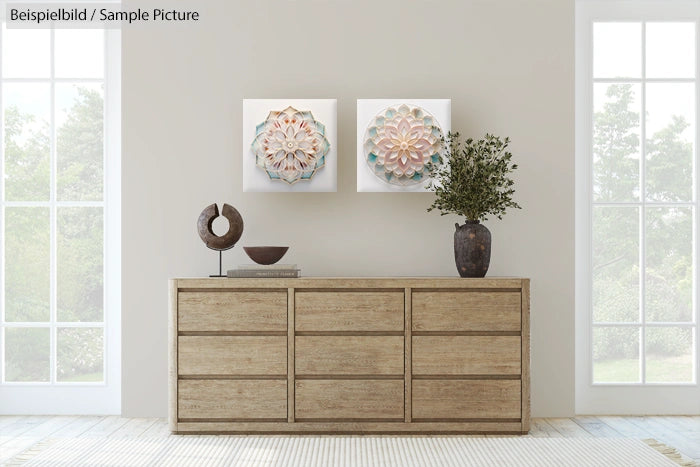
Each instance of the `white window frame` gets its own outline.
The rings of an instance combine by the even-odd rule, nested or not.
[[[54,29],[51,33],[51,75],[49,79],[6,79],[0,76],[3,82],[47,82],[51,84],[51,131],[55,132],[54,121],[54,87],[57,82],[104,82],[104,194],[103,202],[56,202],[56,176],[55,137],[51,141],[51,199],[47,202],[5,202],[4,197],[4,179],[0,176],[0,232],[4,232],[4,211],[6,206],[45,206],[50,208],[51,216],[51,343],[51,380],[47,382],[4,382],[4,345],[0,345],[0,414],[93,414],[108,415],[121,413],[121,30],[106,28],[104,38],[105,77],[97,80],[55,78],[53,70],[53,42]],[[56,318],[56,248],[55,215],[57,206],[103,206],[104,224],[103,262],[104,266],[104,322],[97,325],[104,328],[104,382],[59,382],[55,381],[56,327],[63,326]],[[0,240],[0,314],[0,344],[4,341],[5,324],[4,319],[4,236]],[[0,174],[4,173],[4,142],[0,134]],[[96,323],[64,323],[70,327],[94,327]],[[18,324],[23,327],[46,327],[45,321],[39,324],[29,323]],[[4,17],[5,3],[0,2]],[[6,323],[14,328],[17,323]],[[0,66],[3,61],[0,51]]]
[[[698,146],[700,142],[700,122],[698,112],[700,108],[700,60],[697,56],[700,51],[700,3],[692,1],[664,0],[648,1],[623,1],[577,0],[576,7],[576,197],[576,287],[576,366],[576,414],[619,414],[623,415],[680,414],[700,414],[700,387],[697,380],[700,374],[700,359],[698,355],[698,253],[698,195],[694,188],[692,202],[684,205],[694,207],[693,263],[695,268],[693,321],[694,349],[693,363],[695,379],[693,383],[593,383],[592,335],[593,327],[592,304],[592,146],[593,124],[593,41],[592,26],[594,22],[642,22],[675,21],[696,23],[696,71],[695,81],[696,97],[696,126],[694,187],[698,186],[700,165],[698,161]],[[646,365],[641,354],[642,365]]]

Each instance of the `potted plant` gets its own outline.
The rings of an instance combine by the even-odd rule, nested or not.
[[[508,208],[521,208],[513,199],[513,181],[509,176],[518,166],[511,162],[512,154],[506,150],[510,142],[509,138],[502,139],[487,133],[484,138],[477,140],[471,139],[461,140],[459,133],[450,132],[443,140],[443,150],[438,162],[428,166],[431,179],[427,188],[435,192],[436,198],[428,210],[438,209],[442,215],[455,214],[465,217],[466,221],[464,225],[455,224],[456,230],[454,238],[455,263],[461,277],[484,277],[489,267],[491,247],[491,233],[481,222],[487,220],[489,215],[495,216],[500,220]]]

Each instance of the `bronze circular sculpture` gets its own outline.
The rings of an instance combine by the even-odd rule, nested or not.
[[[243,231],[243,220],[240,214],[235,208],[228,204],[224,204],[221,214],[229,221],[229,227],[227,233],[221,236],[216,235],[212,230],[213,221],[220,215],[216,203],[206,207],[199,216],[197,224],[199,236],[208,248],[220,251],[227,250],[233,247],[240,238]]]

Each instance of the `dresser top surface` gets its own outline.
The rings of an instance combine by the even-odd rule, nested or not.
[[[302,277],[298,278],[176,278],[169,281],[178,288],[206,288],[217,289],[240,288],[382,288],[439,288],[472,289],[519,289],[529,286],[529,278],[510,277],[464,278],[454,277]]]

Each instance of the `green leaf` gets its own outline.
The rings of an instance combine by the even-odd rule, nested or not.
[[[441,215],[454,214],[464,216],[469,220],[487,220],[489,214],[501,219],[507,208],[521,208],[513,199],[514,190],[510,188],[514,183],[509,176],[518,166],[511,163],[512,154],[506,150],[510,141],[487,133],[484,138],[477,140],[470,138],[462,141],[458,132],[449,132],[446,137],[441,138],[443,147],[439,163],[427,165],[432,180],[428,187],[437,196],[428,211],[439,210]]]

